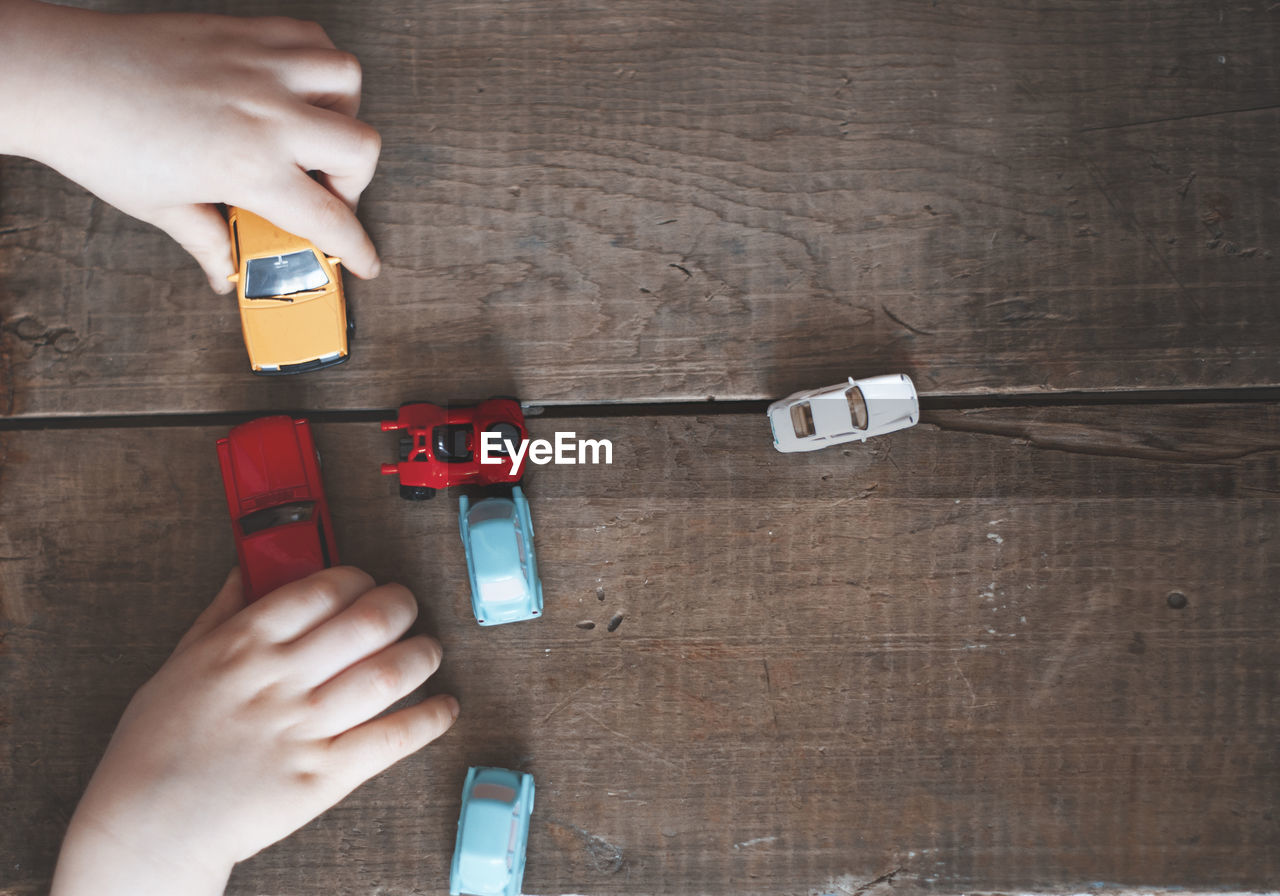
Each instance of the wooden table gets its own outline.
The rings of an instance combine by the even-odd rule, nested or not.
[[[128,697],[158,666],[234,562],[213,444],[232,424],[272,410],[313,419],[344,560],[413,589],[448,658],[429,690],[456,692],[465,708],[455,730],[235,871],[231,894],[444,893],[465,767],[488,763],[531,771],[539,783],[524,890],[537,894],[843,894],[1159,887],[1273,889],[1280,880],[1280,531],[1280,165],[1280,9],[1273,3],[998,2],[569,0],[346,4],[283,0],[270,11],[317,20],[365,65],[364,117],[384,135],[382,163],[360,211],[385,260],[379,280],[347,283],[361,331],[352,361],[332,371],[275,381],[249,376],[233,301],[212,295],[178,246],[32,162],[0,159],[0,857],[0,895],[44,893],[63,828]],[[396,449],[376,423],[406,399],[457,400],[512,393],[548,411],[529,422],[535,438],[565,431],[613,441],[613,465],[540,467],[528,478],[547,602],[543,621],[481,631],[471,617],[453,498],[412,506],[377,471]],[[925,414],[916,428],[864,445],[786,457],[770,448],[764,401],[847,377],[902,371],[916,379]],[[199,8],[248,15],[261,5],[230,0]]]

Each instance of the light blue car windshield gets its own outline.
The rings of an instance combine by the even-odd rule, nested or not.
[[[515,515],[515,508],[513,503],[508,501],[486,501],[478,502],[470,511],[468,515],[469,524],[474,527],[483,522],[491,520],[504,520],[513,519]]]
[[[314,251],[305,250],[285,255],[248,260],[245,293],[246,298],[273,298],[318,289],[326,285],[329,281]]]

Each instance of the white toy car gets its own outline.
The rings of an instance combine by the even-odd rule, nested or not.
[[[910,378],[903,373],[856,380],[849,378],[847,382],[824,388],[797,393],[769,405],[767,413],[773,433],[774,447],[781,452],[809,451],[856,440],[861,441],[912,426],[920,420],[918,396]]]

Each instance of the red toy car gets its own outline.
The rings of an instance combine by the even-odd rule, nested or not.
[[[529,438],[519,401],[508,398],[492,398],[474,406],[446,408],[423,402],[401,405],[396,421],[383,421],[382,431],[404,431],[400,439],[399,464],[383,463],[380,470],[385,475],[399,475],[401,497],[411,500],[421,500],[433,497],[436,490],[450,486],[469,484],[485,485],[518,483],[523,476],[524,459],[517,465],[510,455],[509,445],[518,447]],[[490,433],[488,462],[482,462],[485,433]]]
[[[338,563],[332,524],[320,477],[319,458],[307,420],[274,415],[239,425],[216,443],[246,597],[251,602],[284,585]]]

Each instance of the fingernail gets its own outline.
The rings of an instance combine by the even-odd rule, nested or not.
[[[460,705],[455,697],[449,696],[446,701],[450,711],[451,716],[451,720],[456,720],[460,713]]]
[[[381,273],[382,265],[380,259],[375,257],[370,270],[370,279],[375,278]]]

